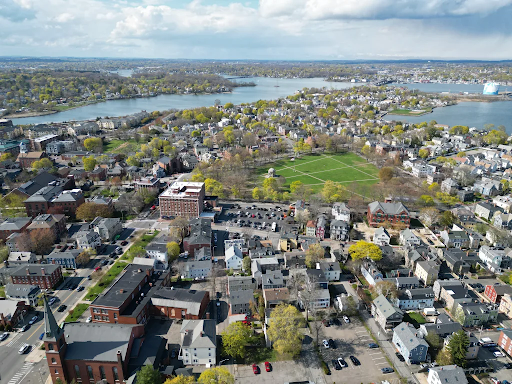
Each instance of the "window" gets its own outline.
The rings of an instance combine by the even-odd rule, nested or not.
[[[113,367],[112,369],[113,375],[115,380],[117,381],[119,380],[118,369],[117,367]]]
[[[57,374],[58,376],[59,372],[58,369],[56,369],[54,370],[55,374]]]
[[[101,379],[105,379],[106,378],[105,373],[104,367],[102,366],[99,367],[100,375]]]
[[[77,379],[80,379],[81,378],[80,369],[78,365],[74,365],[75,375]]]
[[[51,363],[53,364],[57,364],[56,359],[55,358],[51,358]]]
[[[93,371],[91,366],[86,366],[87,368],[88,376],[90,380],[94,380],[94,378]]]
[[[117,319],[118,317],[118,316],[115,312],[114,314],[114,319]]]
[[[54,351],[53,344],[49,343],[51,344],[48,344],[48,350],[52,351],[53,349]]]

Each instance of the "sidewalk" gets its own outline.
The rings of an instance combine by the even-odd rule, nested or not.
[[[360,311],[363,320],[370,330],[372,334],[377,340],[382,350],[384,351],[398,373],[409,381],[418,384],[418,381],[409,368],[405,363],[399,361],[395,354],[395,348],[390,341],[391,335],[386,334],[375,321],[373,318],[371,318],[367,311]],[[347,292],[353,297],[357,304],[361,301],[356,293],[348,282],[342,282]]]

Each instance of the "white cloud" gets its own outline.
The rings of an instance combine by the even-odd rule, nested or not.
[[[66,12],[67,13],[62,13],[58,15],[55,19],[55,21],[61,23],[65,23],[71,21],[75,19],[75,16],[71,14]]]

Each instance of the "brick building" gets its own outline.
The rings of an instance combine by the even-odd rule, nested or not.
[[[393,225],[402,224],[409,228],[410,222],[409,210],[401,203],[384,202],[384,203],[376,201],[368,204],[367,216],[369,225],[375,227],[382,226],[385,222],[389,222]]]
[[[25,264],[27,265],[22,265],[16,270],[11,273],[11,279],[13,284],[36,285],[43,289],[52,289],[62,281],[62,273],[60,265],[50,264]]]
[[[159,196],[161,217],[167,217],[176,216],[190,218],[199,217],[204,208],[205,190],[205,185],[201,182],[174,182],[170,187]]]
[[[0,324],[4,327],[8,326],[12,327],[16,326],[21,316],[26,314],[31,307],[24,302],[26,301],[6,300],[0,300]]]
[[[195,252],[203,248],[207,248],[211,249],[212,239],[211,220],[198,218],[190,221],[189,232],[189,236],[185,237],[183,241],[183,246],[185,251],[189,253],[189,257],[194,258]]]
[[[17,217],[19,218],[8,218],[0,224],[0,240],[4,241],[13,233],[21,233],[25,231],[30,224],[33,219],[30,218]]]
[[[485,288],[484,295],[493,303],[499,304],[500,303],[502,298],[505,294],[512,295],[512,287],[508,285],[487,285]]]
[[[56,240],[60,239],[62,235],[66,234],[67,232],[65,215],[61,214],[41,214],[33,219],[31,224],[27,228],[28,232],[38,229],[49,229],[54,233]]]
[[[500,334],[498,341],[498,346],[502,348],[502,350],[506,352],[509,356],[512,356],[512,330],[507,329],[501,331]]]
[[[45,157],[46,157],[44,152],[29,152],[27,153],[20,153],[18,156],[17,160],[19,163],[21,168],[23,169],[27,168],[31,168],[33,163]]]
[[[200,291],[176,288],[163,288],[157,291],[151,298],[152,305],[151,314],[155,316],[160,316],[165,318],[186,319],[199,319],[203,318],[210,301],[209,293],[205,291]]]

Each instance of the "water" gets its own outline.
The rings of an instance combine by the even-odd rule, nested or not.
[[[110,100],[54,114],[42,116],[12,119],[13,124],[39,124],[43,123],[86,120],[109,116],[123,116],[144,110],[149,111],[175,109],[187,109],[214,105],[217,98],[223,105],[229,102],[237,104],[254,102],[261,99],[266,100],[271,100],[292,95],[298,90],[305,88],[325,88],[344,89],[355,85],[353,83],[327,82],[320,78],[294,79],[250,78],[245,78],[240,81],[257,83],[257,87],[236,87],[232,93],[204,95],[160,95],[156,97],[114,100]]]
[[[50,115],[25,118],[13,119],[13,124],[34,124],[80,120],[86,120],[109,116],[123,116],[143,110],[149,111],[173,109],[186,109],[213,105],[217,99],[223,104],[230,102],[234,104],[249,103],[262,99],[269,100],[292,95],[298,90],[305,88],[325,88],[344,89],[358,85],[364,85],[364,83],[355,83],[327,82],[320,78],[298,79],[284,79],[262,78],[251,78],[235,79],[239,81],[252,82],[256,83],[257,87],[243,87],[235,88],[233,92],[228,94],[196,95],[161,95],[150,98],[111,100]],[[453,106],[435,109],[433,113],[422,116],[386,116],[390,120],[399,120],[416,123],[424,121],[436,120],[439,124],[458,125],[467,125],[471,127],[483,128],[485,124],[505,125],[507,132],[512,133],[512,101],[500,101],[498,102],[463,102]],[[458,93],[462,92],[481,93],[484,85],[422,83],[414,84],[392,84],[394,85],[434,93],[445,92]],[[118,71],[125,76],[131,76],[131,71]]]

